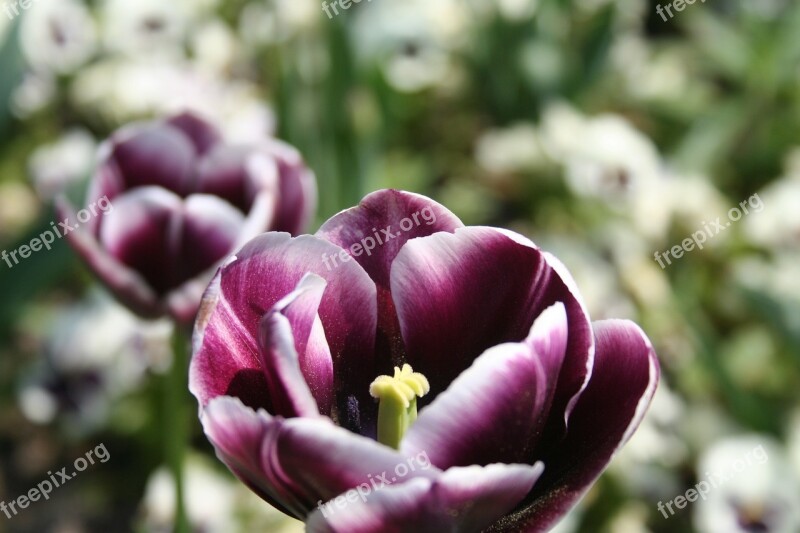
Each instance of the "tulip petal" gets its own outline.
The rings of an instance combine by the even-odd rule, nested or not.
[[[340,246],[362,266],[376,283],[378,290],[379,329],[381,333],[378,349],[392,353],[393,364],[400,364],[405,357],[395,308],[390,290],[390,272],[392,263],[404,244],[413,238],[427,236],[440,231],[452,232],[463,226],[460,220],[443,206],[421,195],[395,190],[381,190],[366,196],[358,206],[341,212],[327,221],[315,234]]]
[[[451,468],[436,479],[414,479],[386,487],[371,494],[363,500],[350,502],[342,509],[331,503],[314,512],[309,518],[306,529],[310,533],[405,533],[411,531],[418,533],[439,533],[444,532],[477,533],[494,523],[516,506],[534,486],[542,471],[542,465],[508,465],[499,464],[483,467]]]
[[[565,358],[553,407],[563,413],[569,400],[584,386],[585,378],[591,367],[593,340],[589,318],[571,279],[551,264],[550,257],[525,238],[511,232],[485,227],[468,227],[456,230],[455,234],[443,233],[409,241],[399,253],[392,267],[391,290],[398,313],[409,364],[429,378],[432,394],[425,398],[428,402],[441,392],[486,349],[505,342],[520,342],[527,336],[536,317],[556,302],[563,302],[566,307],[569,335]]]
[[[104,283],[118,300],[136,313],[145,318],[156,318],[163,315],[164,311],[159,301],[158,296],[139,273],[122,263],[101,247],[96,238],[83,228],[67,232],[64,236],[75,251],[86,263],[100,281]],[[60,219],[70,225],[77,219],[74,206],[64,196],[56,199],[56,210]]]
[[[250,147],[220,145],[208,153],[198,164],[198,174],[195,190],[202,193],[211,194],[225,199],[245,213],[250,210],[256,197],[260,192],[268,190],[274,203],[278,196],[278,164],[269,154]],[[264,230],[269,228],[264,225]]]
[[[206,271],[233,251],[244,223],[244,215],[225,201],[215,196],[202,194],[194,194],[185,199],[180,216],[175,219],[170,229],[172,240],[171,244],[176,260],[175,269],[177,281],[181,282],[195,277]]]
[[[294,418],[286,420],[272,416],[262,409],[257,412],[242,404],[238,398],[219,397],[212,400],[202,412],[201,419],[206,435],[213,444],[220,459],[244,482],[269,501],[277,501],[297,518],[304,519],[317,505],[362,484],[369,484],[372,477],[390,474],[400,464],[407,465],[409,460],[397,452],[370,439],[360,436],[334,425],[326,418]],[[441,473],[437,469],[430,467],[407,473],[406,479],[435,477]]]
[[[222,141],[222,136],[215,126],[191,112],[184,112],[168,119],[167,124],[176,128],[183,132],[192,142],[198,154],[204,154],[214,146]]]
[[[163,187],[181,196],[188,194],[194,168],[197,152],[190,138],[177,128],[161,123],[134,124],[119,130],[112,138],[111,158],[117,166],[127,189],[151,185]]]
[[[276,139],[272,139],[261,145],[264,150],[276,160],[278,167],[280,199],[273,228],[276,231],[284,231],[295,235],[304,231],[310,223],[316,212],[317,200],[317,188],[315,175],[306,165],[299,151],[287,144]]]
[[[229,395],[240,397],[251,407],[271,409],[257,344],[257,329],[261,317],[286,295],[291,293],[303,277],[310,272],[321,276],[327,283],[318,312],[333,359],[336,396],[333,415],[339,424],[354,431],[374,435],[377,413],[374,401],[369,395],[369,385],[383,365],[374,352],[376,309],[375,285],[359,265],[351,262],[335,270],[326,270],[322,258],[340,253],[341,249],[326,241],[307,235],[294,238],[284,233],[266,233],[251,241],[223,266],[204,297],[195,331],[190,388],[203,406],[214,396]],[[346,352],[348,361],[341,360]]]
[[[522,510],[509,517],[491,531],[546,531],[570,509],[600,475],[616,453],[632,435],[643,418],[655,392],[659,378],[659,365],[651,344],[639,327],[632,322],[620,320],[594,322],[597,350],[593,372],[587,388],[578,399],[569,422],[566,438],[556,446],[549,457],[539,457],[546,465],[545,473],[528,499],[530,503]]]
[[[525,342],[501,344],[486,351],[422,412],[403,440],[401,450],[407,456],[425,451],[437,467],[444,469],[456,466],[483,465],[494,463],[522,463],[528,460],[546,421],[567,344],[567,319],[564,304],[558,303],[546,310],[535,322]]]
[[[306,416],[314,417],[320,414],[330,415],[334,392],[332,359],[317,312],[326,284],[325,279],[310,273],[303,278],[294,291],[277,303],[269,313],[261,319],[260,344],[265,372],[270,389],[274,414],[286,417]],[[312,329],[315,334],[312,339]]]
[[[114,202],[114,210],[109,213],[101,223],[99,240],[101,244],[110,255],[140,274],[159,295],[163,295],[170,289],[176,286],[177,279],[173,269],[175,253],[170,251],[170,239],[169,230],[182,208],[182,201],[176,194],[158,187],[141,187],[118,197]]]
[[[212,196],[192,195],[185,202],[175,194],[162,188],[149,186],[135,189],[117,198],[114,203],[114,209],[108,212],[100,227],[100,242],[108,253],[140,274],[159,295],[163,295],[210,268],[218,261],[231,251],[243,222],[243,215],[225,202]]]

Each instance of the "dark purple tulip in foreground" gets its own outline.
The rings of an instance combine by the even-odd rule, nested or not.
[[[132,124],[117,131],[101,146],[99,166],[90,185],[86,206],[102,200],[114,206],[104,216],[92,218],[86,228],[66,233],[68,240],[90,267],[120,301],[145,318],[169,315],[183,323],[192,323],[203,292],[220,261],[254,236],[270,229],[297,234],[303,231],[313,215],[316,205],[316,186],[314,178],[295,149],[275,139],[258,139],[249,145],[227,145],[213,126],[194,114],[185,113],[160,121]],[[58,204],[59,217],[76,222],[75,209],[62,198]]]
[[[205,293],[195,328],[189,386],[200,403],[202,424],[220,459],[245,483],[270,504],[306,522],[310,532],[369,533],[404,532],[535,532],[549,529],[576,503],[638,426],[655,391],[660,369],[652,346],[638,325],[622,320],[591,322],[572,278],[560,262],[517,233],[489,227],[465,227],[449,210],[425,197],[387,189],[367,196],[360,205],[332,217],[315,236],[270,232],[253,239],[223,265]]]

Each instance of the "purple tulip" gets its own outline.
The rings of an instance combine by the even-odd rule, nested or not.
[[[212,125],[189,112],[165,120],[129,125],[117,131],[101,146],[99,166],[90,185],[83,218],[63,197],[58,203],[59,217],[66,222],[65,235],[75,250],[120,301],[139,314],[148,318],[169,315],[181,323],[191,323],[196,314],[202,294],[220,261],[254,236],[267,230],[283,231],[295,234],[302,232],[310,221],[316,207],[316,186],[314,178],[295,149],[275,139],[260,139],[251,145],[230,145],[223,142],[219,133]],[[67,226],[80,227],[80,231],[67,230]]]
[[[220,459],[245,483],[271,505],[306,522],[309,531],[352,533],[403,532],[546,531],[576,503],[638,426],[656,389],[660,369],[652,346],[638,326],[623,319],[591,323],[571,276],[558,260],[518,234],[496,228],[466,227],[447,209],[424,196],[389,190],[370,194],[358,206],[332,217],[315,236],[266,233],[251,241],[223,265],[205,293],[195,328],[189,386],[199,401],[203,426]]]

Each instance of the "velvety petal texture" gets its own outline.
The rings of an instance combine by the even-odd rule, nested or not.
[[[567,318],[563,304],[559,303],[548,309],[537,318],[525,342],[501,344],[487,350],[423,411],[404,439],[401,451],[407,455],[425,452],[436,467],[445,469],[455,466],[484,465],[495,463],[519,463],[527,461],[545,424],[561,364],[550,364],[564,360],[567,339]]]
[[[548,457],[541,457],[545,465],[545,473],[529,498],[530,502],[524,509],[502,521],[492,531],[515,532],[545,532],[572,507],[604,470],[614,455],[632,435],[642,420],[656,390],[660,373],[659,366],[653,347],[639,327],[628,321],[610,320],[593,323],[597,342],[597,351],[593,373],[587,388],[580,396],[571,417],[566,437]]]
[[[190,323],[195,317],[203,291],[221,262],[250,239],[267,230],[285,230],[295,234],[300,233],[313,215],[316,205],[315,179],[296,150],[283,143],[269,139],[254,139],[250,144],[233,146],[226,144],[216,127],[193,113],[183,113],[157,121],[130,124],[113,133],[99,148],[97,169],[88,189],[85,208],[77,213],[94,213],[82,225],[84,233],[67,235],[69,241],[116,297],[136,312],[147,317],[169,315],[181,323]],[[62,198],[59,202],[61,217],[78,211]],[[76,223],[74,216],[66,222]]]
[[[369,385],[382,367],[374,351],[376,320],[375,286],[360,266],[351,262],[334,271],[327,271],[321,257],[339,253],[341,249],[327,241],[311,236],[292,237],[285,233],[267,233],[251,241],[221,268],[205,295],[194,333],[194,355],[190,372],[192,391],[204,405],[212,398],[222,395],[238,396],[249,406],[273,412],[277,391],[269,388],[260,355],[259,339],[262,317],[285,297],[293,292],[307,273],[315,274],[327,282],[317,311],[321,327],[311,327],[305,350],[311,367],[317,367],[320,353],[329,350],[333,363],[335,398],[332,415],[343,427],[374,435],[377,409],[369,393]],[[296,347],[303,337],[297,324],[294,333]]]
[[[512,509],[532,488],[541,474],[544,466],[540,463],[534,466],[524,465],[491,465],[484,467],[452,468],[434,479],[416,478],[400,484],[387,486],[364,498],[355,501],[342,509],[330,504],[314,512],[309,519],[307,529],[311,533],[429,533],[452,532],[477,533],[495,522]]]
[[[281,510],[307,522],[307,531],[319,533],[535,532],[548,530],[579,500],[638,426],[653,396],[659,377],[658,361],[648,339],[635,323],[617,320],[592,323],[573,279],[560,261],[519,234],[491,227],[466,227],[444,207],[420,195],[391,190],[372,193],[357,206],[333,216],[313,237],[271,232],[254,238],[224,263],[206,291],[195,327],[189,388],[199,401],[203,426],[220,459],[250,488]],[[402,374],[418,385],[418,390],[399,380],[394,386],[422,396],[409,405],[384,410],[369,393],[374,379],[385,385]],[[384,425],[395,410],[403,418],[389,448]],[[231,185],[271,175],[241,173]],[[151,216],[149,225],[159,225],[159,216]]]

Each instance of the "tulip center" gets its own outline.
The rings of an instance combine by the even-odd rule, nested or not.
[[[402,368],[395,367],[394,376],[382,375],[375,379],[370,387],[370,394],[380,402],[378,417],[378,442],[398,450],[401,441],[408,429],[417,417],[417,398],[422,397],[430,391],[430,386],[428,380],[423,374],[414,372],[410,365],[404,364]]]

